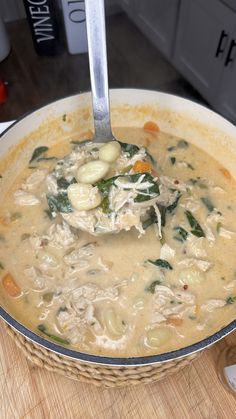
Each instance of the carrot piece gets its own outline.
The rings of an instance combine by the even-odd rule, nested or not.
[[[160,130],[159,126],[154,122],[152,121],[148,121],[144,124],[143,129],[146,131],[156,132],[160,131]]]
[[[2,282],[3,286],[8,295],[12,297],[18,297],[21,293],[21,291],[15,280],[11,274],[9,273],[8,273],[3,277]]]
[[[146,161],[137,160],[132,168],[135,173],[151,173],[152,169],[152,167],[150,163]]]
[[[180,318],[175,317],[171,317],[166,320],[166,324],[169,324],[175,326],[181,326],[183,322],[184,321]]]
[[[0,216],[0,224],[4,226],[8,226],[10,222],[9,219],[9,217],[4,216]]]
[[[221,168],[219,169],[224,176],[228,179],[231,179],[231,175],[229,171],[225,168]]]

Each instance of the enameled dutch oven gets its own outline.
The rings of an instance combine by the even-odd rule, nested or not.
[[[161,130],[185,139],[198,146],[216,159],[231,172],[232,176],[236,179],[236,127],[222,117],[208,109],[193,102],[173,95],[152,91],[132,89],[119,89],[110,91],[111,101],[112,127],[142,127],[145,121],[152,120],[157,122]],[[26,137],[36,143],[39,136],[49,142],[78,131],[82,132],[85,136],[92,127],[91,98],[89,93],[84,93],[56,101],[23,117],[17,121],[1,135],[0,148],[0,155],[4,156],[12,147]],[[4,321],[30,341],[50,351],[82,362],[100,364],[108,366],[142,366],[166,362],[188,356],[208,347],[223,338],[236,328],[236,320],[234,320],[212,335],[194,344],[174,351],[151,356],[123,358],[100,356],[83,353],[63,347],[43,338],[27,328],[9,311],[0,294],[0,315]]]

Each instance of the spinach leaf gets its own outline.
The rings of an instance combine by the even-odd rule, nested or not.
[[[140,147],[137,146],[132,144],[121,142],[119,140],[119,143],[123,152],[127,153],[130,158],[131,158],[136,154],[139,152],[140,148]]]
[[[62,119],[65,123],[67,116],[66,114],[63,114]]]
[[[109,198],[110,197],[106,196],[102,199],[101,205],[100,203],[100,207],[102,208],[103,213],[108,214],[111,212]]]
[[[51,221],[53,218],[52,211],[51,213],[50,209],[44,209],[44,212]]]
[[[166,221],[167,207],[165,207],[161,205],[158,206],[161,216],[161,224],[163,228],[166,224]]]
[[[192,230],[189,231],[194,235],[198,237],[205,237],[205,234],[203,230],[198,222],[189,210],[185,211],[185,214],[189,223],[189,224],[192,229]]]
[[[138,174],[126,175],[119,175],[108,179],[102,180],[96,183],[96,185],[103,196],[103,199],[101,205],[103,212],[108,214],[110,213],[109,202],[109,195],[111,186],[115,184],[115,180],[121,177],[127,179],[127,181],[133,183],[137,182],[141,175],[143,178],[142,183],[147,181],[153,184],[144,191],[146,195],[140,194],[142,193],[138,194],[134,200],[136,202],[143,202],[150,199],[152,194],[159,195],[159,187],[157,183],[153,180],[154,178],[148,173],[144,174],[136,173]],[[146,228],[154,222],[154,219],[152,222],[148,222]],[[145,226],[145,220],[144,223]]]
[[[60,306],[57,311],[57,316],[62,312],[67,312],[68,310],[66,306]]]
[[[101,201],[100,207],[101,207],[103,212],[107,214],[108,214],[111,212],[110,208],[109,195],[111,186],[114,185],[115,180],[120,177],[119,175],[108,179],[97,182],[96,185],[103,196],[102,203]]]
[[[154,166],[157,166],[157,162],[153,157],[147,150],[145,147],[146,154],[149,159]]]
[[[219,234],[220,230],[222,226],[222,223],[220,222],[218,222],[216,228],[217,233]]]
[[[104,197],[109,195],[110,189],[112,185],[114,185],[115,180],[121,176],[119,175],[118,175],[105,180],[100,180],[102,181],[97,182],[95,186],[97,186],[99,190],[102,194]]]
[[[236,296],[229,296],[228,298],[227,296],[226,303],[229,304],[233,304],[236,300]]]
[[[168,261],[167,261],[163,259],[157,259],[154,261],[153,261],[149,259],[148,258],[148,262],[154,264],[154,265],[165,269],[172,270],[173,270],[173,268]]]
[[[140,151],[140,147],[139,147],[136,145],[128,143],[120,142],[119,140],[119,143],[123,152],[127,153],[130,158],[131,158]],[[145,147],[145,151],[147,156],[151,162],[155,165],[158,163],[156,161],[153,157],[147,150]]]
[[[134,200],[136,202],[143,202],[151,199],[152,197],[152,195],[159,195],[159,187],[157,183],[154,180],[153,176],[148,173],[145,173],[142,182],[148,182],[152,183],[152,186],[143,191],[145,194],[144,196],[142,193],[138,194]],[[139,173],[138,174],[130,175],[128,175],[129,181],[136,183],[139,178],[143,175]]]
[[[173,155],[172,157],[170,157],[171,164],[174,165],[175,165],[176,161],[176,159]]]
[[[208,189],[208,186],[207,185],[203,183],[199,183],[198,186],[200,189]]]
[[[77,183],[77,181],[74,177],[70,180],[72,181],[67,181],[67,179],[63,177],[57,179],[57,186],[61,189],[66,189],[72,184]]]
[[[4,269],[4,264],[3,266],[2,262],[0,262],[0,269],[4,270],[2,269]]]
[[[44,156],[46,157],[41,157],[37,158],[37,162],[44,161],[57,160],[57,157],[53,156],[48,157]]]
[[[188,168],[192,170],[196,170],[194,168],[190,163],[186,162]]]
[[[86,139],[88,140],[81,140],[83,141],[79,140],[72,140],[70,143],[74,145],[80,145],[80,146],[84,145],[89,142],[91,142],[91,139]]]
[[[167,148],[167,152],[168,150],[170,152],[175,150],[176,148],[176,146],[170,146]]]
[[[179,194],[173,204],[172,204],[167,207],[166,207],[162,205],[158,205],[159,210],[161,215],[161,224],[163,228],[166,224],[166,218],[167,212],[170,212],[171,213],[177,206],[179,200],[181,196],[180,192]],[[151,225],[155,223],[157,223],[157,218],[155,210],[152,207],[149,211],[149,216],[143,223],[143,228],[145,229],[149,227]]]
[[[155,223],[157,223],[157,218],[156,213],[153,207],[152,206],[148,212],[148,218],[147,218],[142,222],[142,226],[145,231],[147,228]]]
[[[178,141],[177,146],[178,148],[182,148],[184,149],[188,147],[189,145],[189,143],[185,140],[182,139]]]
[[[198,182],[198,180],[193,178],[190,178],[189,181],[189,183],[193,184],[191,185],[196,185]]]
[[[188,147],[189,145],[189,143],[185,140],[182,139],[178,141],[176,146],[170,146],[166,149],[170,152],[176,150],[176,148],[180,148],[184,149]]]
[[[183,242],[187,239],[188,235],[188,233],[185,229],[180,226],[175,226],[177,227],[174,227],[175,232],[176,230],[176,236],[175,234],[174,239],[179,240],[177,241]]]
[[[212,202],[210,198],[208,197],[202,197],[200,198],[203,203],[208,210],[208,211],[212,212],[213,211],[215,207]]]
[[[66,192],[62,192],[56,195],[47,195],[47,199],[49,208],[51,212],[57,212],[68,213],[73,212],[70,201],[69,200]]]
[[[52,301],[54,294],[54,292],[46,292],[46,293],[42,295],[42,298],[44,302],[49,303]]]
[[[177,206],[179,200],[181,196],[180,192],[179,192],[176,198],[176,199],[172,204],[167,207],[168,212],[169,212],[171,213]]]
[[[37,328],[40,332],[44,334],[51,339],[60,344],[67,345],[71,344],[70,343],[70,341],[66,339],[64,339],[56,335],[52,334],[47,331],[47,327],[43,324],[39,324]]]
[[[152,194],[158,195],[159,193],[159,186],[154,180],[153,176],[148,173],[143,174],[137,173],[138,174],[126,175],[120,175],[98,182],[96,185],[101,193],[102,193],[104,197],[109,195],[110,189],[112,185],[114,185],[115,180],[120,177],[125,178],[129,182],[135,183],[139,180],[140,176],[144,176],[142,182],[148,182],[152,183],[152,186],[143,191],[146,195],[138,194],[135,199],[135,202],[142,202],[150,199]]]
[[[145,291],[149,292],[153,294],[154,294],[155,290],[155,288],[156,286],[161,284],[161,281],[159,280],[154,280],[150,285],[145,288]]]
[[[39,146],[41,147],[37,147],[34,151],[30,160],[29,163],[34,162],[32,161],[36,160],[49,149],[47,146]]]

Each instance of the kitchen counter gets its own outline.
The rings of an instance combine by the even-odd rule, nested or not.
[[[161,381],[152,384],[135,386],[116,389],[99,388],[91,385],[78,382],[37,367],[28,361],[17,347],[12,338],[6,334],[6,328],[1,320],[0,328],[0,419],[90,419],[135,419],[139,418],[182,419],[235,419],[236,405],[236,398],[225,390],[218,378],[216,370],[216,360],[221,350],[225,347],[226,343],[236,343],[236,333],[232,334],[209,349],[205,350],[201,356],[183,370]]]

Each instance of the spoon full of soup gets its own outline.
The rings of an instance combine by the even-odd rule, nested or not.
[[[72,226],[95,235],[107,233],[116,233],[136,227],[140,233],[144,233],[143,222],[149,215],[151,208],[153,217],[160,218],[159,211],[156,204],[160,195],[158,179],[154,160],[145,148],[117,140],[111,130],[107,62],[105,19],[104,0],[85,0],[86,18],[90,72],[94,122],[94,138],[90,141],[85,141],[77,145],[71,154],[57,164],[52,175],[57,179],[66,176],[66,180],[57,193],[49,202],[49,207],[55,212],[60,212],[65,221]],[[58,205],[58,196],[62,198]]]

